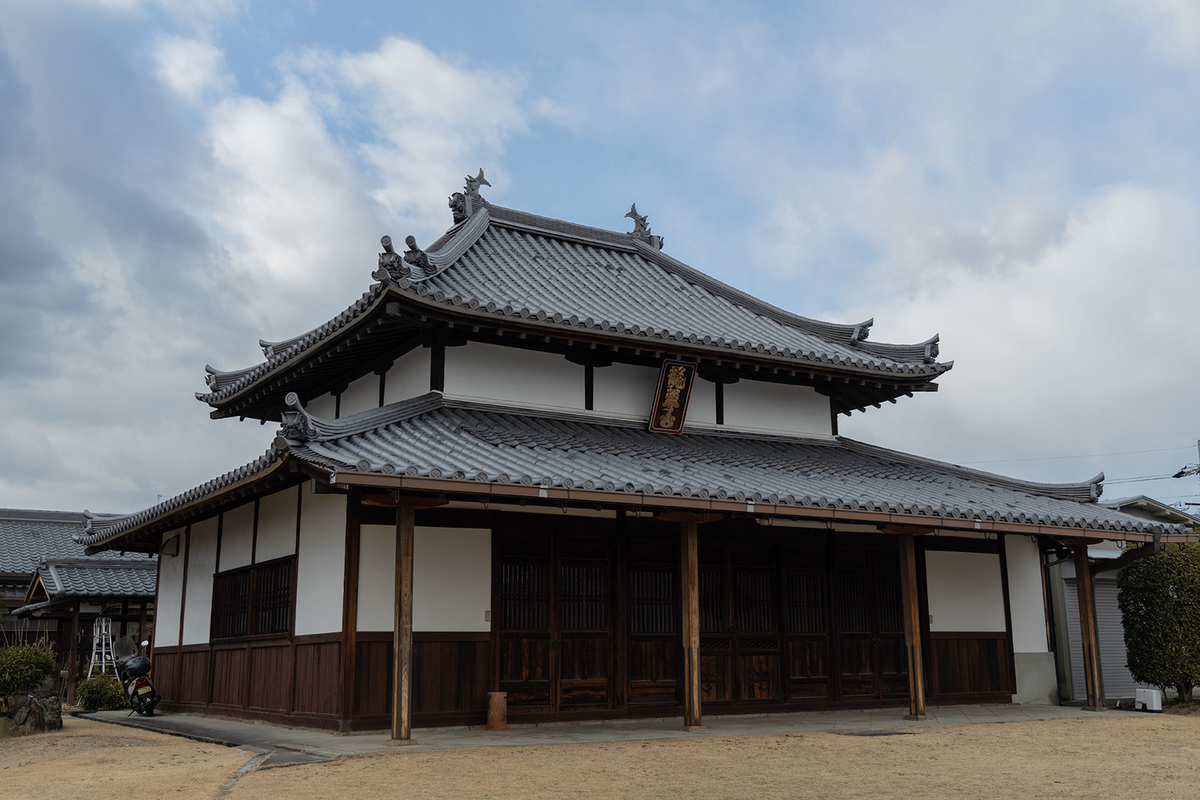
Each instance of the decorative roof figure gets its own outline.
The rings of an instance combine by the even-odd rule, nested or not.
[[[630,234],[639,238],[648,238],[650,235],[650,229],[647,224],[648,215],[639,215],[636,209],[636,203],[633,203],[629,212],[624,216],[627,218],[632,218],[634,222],[635,228]]]
[[[371,275],[377,280],[384,281],[390,277],[398,280],[405,270],[403,266],[401,256],[395,251],[390,235],[384,235],[380,240],[385,252],[379,254],[379,269]]]
[[[491,186],[484,175],[484,170],[480,168],[477,177],[465,176],[464,192],[456,192],[450,196],[448,203],[453,215],[453,220],[455,224],[463,222],[471,216],[477,208],[486,203],[479,193],[480,186]]]
[[[639,215],[636,209],[636,203],[633,203],[629,212],[624,217],[633,219],[635,227],[628,235],[634,238],[639,239],[648,243],[656,249],[662,249],[663,245],[663,239],[658,236],[651,235],[651,230],[647,224],[648,215]]]

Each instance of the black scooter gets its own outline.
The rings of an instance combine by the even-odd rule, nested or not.
[[[135,712],[148,716],[153,716],[156,706],[161,699],[148,678],[151,667],[150,659],[142,655],[133,638],[126,636],[114,642],[113,648],[117,668],[125,695],[132,709],[131,714]],[[144,649],[149,646],[149,641],[142,641],[140,646]]]

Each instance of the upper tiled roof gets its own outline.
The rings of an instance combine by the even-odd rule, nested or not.
[[[71,538],[78,533],[85,514],[78,512],[46,511],[19,509],[0,509],[0,573],[32,574],[42,559],[80,558],[84,555],[84,547]],[[126,560],[146,560],[145,554],[127,553],[122,557]]]
[[[731,287],[666,255],[646,236],[601,230],[482,203],[475,212],[424,251],[410,250],[403,259],[393,252],[382,254],[374,286],[341,315],[306,334],[279,342],[260,342],[267,360],[258,365],[229,372],[208,368],[209,391],[196,397],[217,407],[376,310],[384,295],[401,296],[416,305],[484,318],[510,318],[567,337],[574,330],[646,350],[670,349],[672,343],[731,361],[750,356],[794,369],[830,369],[865,377],[922,384],[948,371],[953,362],[937,363],[938,337],[917,344],[899,345],[866,341],[872,320],[856,324],[836,324],[797,316]]]
[[[138,560],[107,558],[48,559],[39,563],[37,573],[51,599],[63,597],[153,597],[155,593],[157,563],[155,559],[144,557]]]

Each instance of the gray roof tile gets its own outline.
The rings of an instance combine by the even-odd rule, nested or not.
[[[762,436],[703,430],[672,437],[648,432],[642,424],[593,416],[528,412],[447,399],[435,393],[336,421],[315,419],[305,414],[292,416],[284,431],[292,454],[310,463],[337,470],[677,496],[762,501],[820,508],[842,508],[1103,530],[1183,533],[1184,528],[1149,522],[1095,503],[1103,476],[1078,484],[1039,484],[986,473],[841,438]]]
[[[753,435],[731,431],[692,430],[676,436],[649,433],[644,424],[589,414],[532,412],[449,399],[436,392],[338,420],[318,419],[300,409],[296,395],[289,395],[284,427],[271,450],[254,462],[134,515],[89,520],[75,539],[87,547],[103,547],[207,497],[218,495],[237,483],[253,481],[295,458],[322,469],[581,489],[666,496],[729,499],[824,509],[847,509],[1055,527],[1146,534],[1188,534],[1191,528],[1142,519],[1096,503],[1103,475],[1078,484],[1047,484],[1024,481],[898,452],[840,437],[818,438]]]
[[[80,558],[84,556],[84,547],[73,540],[73,535],[78,534],[84,520],[84,514],[79,512],[44,511],[20,509],[0,509],[0,573],[32,574],[42,559]],[[147,558],[144,554],[128,553],[123,558],[127,560],[143,560]],[[115,552],[107,558],[116,558]]]
[[[898,345],[865,341],[872,322],[837,324],[797,316],[731,287],[675,259],[632,235],[601,230],[485,204],[469,219],[453,228],[427,251],[428,266],[416,266],[393,257],[373,275],[380,281],[342,314],[310,332],[281,342],[261,342],[267,360],[255,366],[227,372],[207,367],[209,392],[196,394],[204,402],[217,406],[369,313],[387,291],[403,293],[415,302],[476,314],[516,318],[563,332],[586,330],[649,349],[671,342],[710,349],[734,361],[740,352],[774,359],[795,368],[811,365],[916,381],[931,380],[949,369],[953,362],[937,363],[937,336],[917,344]]]
[[[56,559],[43,560],[38,566],[37,572],[51,598],[72,597],[154,597],[155,591],[157,564],[155,559],[143,557],[139,560],[104,558]]]

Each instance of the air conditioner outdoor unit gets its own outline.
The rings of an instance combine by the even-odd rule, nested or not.
[[[1152,688],[1137,688],[1135,691],[1135,710],[1161,713],[1162,709],[1162,694],[1160,690]]]

